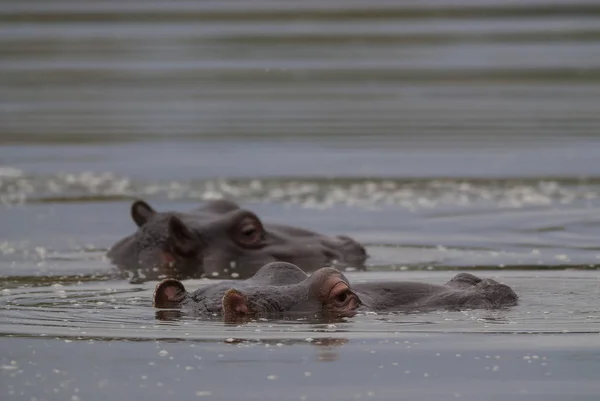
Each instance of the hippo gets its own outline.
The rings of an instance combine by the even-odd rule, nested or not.
[[[347,236],[326,236],[305,229],[275,224],[263,224],[256,214],[240,207],[234,201],[218,200],[207,202],[204,206],[189,213],[155,211],[148,203],[139,200],[132,203],[130,213],[138,229],[135,233],[118,241],[107,253],[107,258],[134,281],[138,282],[169,277],[181,279],[192,278],[227,278],[242,279],[252,277],[264,264],[274,261],[283,261],[293,263],[309,273],[325,266],[364,268],[367,253],[361,244]]]
[[[358,311],[419,311],[437,309],[467,309],[482,308],[491,309],[517,304],[518,297],[510,287],[490,279],[483,279],[468,273],[460,273],[443,285],[414,282],[371,282],[351,284],[341,271],[329,267],[321,268],[309,276],[293,263],[273,262],[265,265],[252,277],[243,281],[227,280],[207,285],[189,293],[180,281],[175,279],[165,279],[156,285],[153,303],[156,308],[181,309],[192,315],[205,316],[223,316],[226,322],[260,318],[297,317],[306,317],[330,320],[354,316]]]

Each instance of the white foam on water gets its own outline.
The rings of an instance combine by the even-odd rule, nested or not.
[[[297,178],[291,179],[216,179],[196,181],[138,181],[109,172],[99,173],[88,172],[59,174],[47,176],[36,175],[32,176],[23,175],[17,169],[0,170],[0,202],[8,205],[29,202],[54,202],[91,199],[96,200],[108,200],[118,197],[131,198],[135,197],[198,200],[205,201],[223,198],[231,198],[241,201],[277,202],[298,204],[304,207],[322,209],[340,205],[368,208],[383,206],[397,206],[411,210],[430,209],[442,206],[470,207],[480,204],[508,208],[519,208],[528,206],[565,205],[579,200],[590,201],[600,199],[600,185],[593,177],[587,181],[575,179],[491,179],[483,181],[463,179],[372,179],[362,178],[340,179]]]

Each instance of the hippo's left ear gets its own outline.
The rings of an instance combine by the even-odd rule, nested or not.
[[[166,279],[157,284],[154,293],[154,306],[160,308],[165,308],[177,306],[182,301],[186,294],[185,288],[181,282],[175,279]]]
[[[131,216],[134,221],[139,228],[146,223],[152,216],[156,214],[156,211],[147,203],[141,200],[139,200],[134,202],[131,206]]]
[[[234,320],[237,318],[251,314],[247,304],[247,300],[246,296],[239,291],[234,289],[229,289],[224,295],[222,299],[222,307],[223,313],[225,320]]]

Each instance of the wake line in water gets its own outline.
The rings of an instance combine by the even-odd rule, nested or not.
[[[362,207],[399,206],[413,210],[443,206],[471,206],[479,204],[510,208],[539,205],[568,204],[575,201],[592,201],[600,198],[600,177],[579,178],[567,177],[468,179],[454,178],[407,179],[355,177],[351,178],[301,178],[218,179],[181,181],[153,181],[135,180],[109,172],[101,173],[63,173],[52,175],[28,175],[17,169],[0,167],[0,203],[7,205],[26,203],[53,203],[120,200],[138,198],[152,199],[205,200],[226,198],[249,202],[276,202],[298,204],[306,207],[325,208],[341,205]]]

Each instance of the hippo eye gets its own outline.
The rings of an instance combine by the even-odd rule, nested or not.
[[[354,294],[348,286],[344,282],[340,282],[333,286],[330,292],[329,297],[330,300],[340,305],[344,305],[349,302]]]
[[[330,277],[324,277],[321,284],[321,296],[325,294],[325,291],[328,291],[327,297],[322,298],[324,311],[328,314],[333,314],[339,317],[344,316],[350,317],[354,315],[357,308],[362,304],[360,298],[353,292],[348,283],[341,278],[339,274],[330,274]]]
[[[250,217],[244,217],[240,222],[237,227],[234,237],[240,245],[247,246],[254,246],[259,245],[262,241],[264,236],[264,232],[263,228],[261,224],[256,218]]]
[[[340,303],[345,303],[348,299],[350,295],[350,291],[348,290],[346,291],[344,291],[335,296],[335,300]]]

